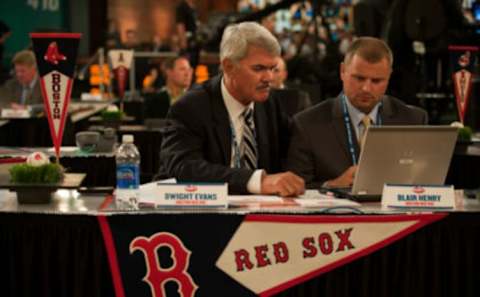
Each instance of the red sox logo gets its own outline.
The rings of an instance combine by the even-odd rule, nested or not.
[[[465,68],[466,67],[470,64],[470,53],[471,52],[467,51],[462,55],[461,55],[458,61],[458,63],[461,67]]]
[[[165,286],[166,282],[174,280],[178,285],[180,296],[185,297],[193,297],[198,287],[194,282],[187,270],[189,265],[189,260],[191,253],[183,244],[181,240],[174,234],[166,232],[159,232],[148,238],[140,236],[135,238],[130,245],[130,253],[133,254],[136,250],[140,250],[144,254],[147,272],[143,280],[148,283],[151,289],[152,296],[157,297],[166,297]],[[157,250],[164,246],[170,248],[173,261],[173,265],[165,270],[161,268],[158,258]]]
[[[415,186],[413,189],[413,192],[417,194],[421,194],[425,192],[425,189],[423,187],[419,186]]]
[[[185,191],[190,192],[194,192],[198,190],[198,187],[194,185],[188,185],[185,187]]]
[[[51,42],[48,47],[46,52],[44,56],[44,59],[48,62],[55,65],[58,65],[59,61],[64,61],[67,59],[66,56],[59,52],[58,46],[56,42]]]

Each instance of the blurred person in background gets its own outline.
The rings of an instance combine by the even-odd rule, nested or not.
[[[125,33],[125,38],[122,42],[121,47],[125,49],[140,50],[141,50],[141,44],[139,40],[137,31],[133,29],[127,29]]]
[[[43,98],[41,94],[39,79],[37,72],[36,61],[34,53],[29,50],[24,50],[15,54],[12,60],[14,67],[15,77],[5,82],[1,89],[0,104],[1,108],[9,107],[15,109],[25,109],[28,105],[39,104],[43,104]]]
[[[273,76],[272,87],[278,89],[284,89],[285,87],[285,83],[288,77],[288,73],[286,64],[283,58],[278,56],[277,61],[277,65],[274,69],[273,72]]]
[[[176,9],[176,34],[178,37],[178,42],[180,49],[181,54],[187,54],[191,65],[195,69],[199,62],[199,57],[201,45],[199,43],[197,39],[197,31],[198,27],[197,12],[195,6],[195,0],[182,0],[179,4]]]
[[[272,90],[272,98],[278,102],[281,109],[288,117],[290,121],[294,115],[303,110],[311,106],[311,102],[309,94],[299,89],[295,85],[291,84],[287,84],[288,72],[286,63],[282,57],[277,57],[277,65],[273,71]]]
[[[190,86],[192,79],[192,75],[193,71],[187,58],[183,56],[179,56],[172,58],[168,58],[163,62],[162,67],[165,79],[165,85],[159,91],[154,91],[152,86],[143,89],[146,91],[151,91],[145,93],[144,114],[144,118],[165,118],[170,106],[174,104],[184,93]]]
[[[108,20],[108,26],[107,30],[105,34],[105,45],[107,49],[116,49],[121,47],[121,39],[119,31],[118,32],[116,21],[112,19]]]

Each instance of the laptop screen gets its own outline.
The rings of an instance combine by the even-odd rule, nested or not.
[[[370,126],[367,132],[365,142],[360,155],[358,168],[353,183],[352,194],[359,195],[381,195],[384,183],[399,184],[423,184],[440,185],[444,183],[455,146],[458,132],[457,127],[443,126]]]

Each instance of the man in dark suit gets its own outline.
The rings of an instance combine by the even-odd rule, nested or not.
[[[162,69],[166,78],[165,86],[163,86],[160,90],[152,92],[145,92],[144,95],[145,99],[144,104],[144,118],[165,118],[170,107],[172,105],[181,97],[190,86],[192,79],[192,75],[193,71],[187,58],[183,56],[177,56],[175,57],[167,58],[162,65]]]
[[[12,61],[14,65],[15,77],[5,82],[1,89],[0,107],[3,108],[7,107],[20,109],[24,108],[28,105],[39,104],[43,104],[43,99],[41,92],[38,74],[37,73],[35,57],[32,51],[24,50],[17,53],[14,57]]]
[[[393,97],[385,95],[392,68],[393,57],[388,45],[379,39],[368,37],[363,37],[355,40],[350,46],[340,67],[341,78],[343,83],[343,91],[338,97],[329,99],[315,106],[300,113],[294,118],[290,148],[288,155],[287,168],[298,174],[304,178],[308,188],[335,187],[348,187],[352,184],[360,149],[360,145],[363,133],[370,124],[379,125],[393,125],[426,124],[428,120],[426,112],[419,108],[406,105],[401,101]]]
[[[195,87],[189,91],[171,108],[167,117],[173,124],[164,130],[161,152],[161,172],[182,182],[228,182],[230,193],[277,194],[283,196],[296,196],[304,192],[304,180],[290,172],[281,172],[281,160],[287,155],[282,153],[287,144],[282,142],[282,137],[288,133],[285,118],[280,117],[276,105],[268,100],[273,70],[276,65],[275,57],[280,55],[280,47],[276,39],[268,30],[256,23],[248,22],[229,26],[224,32],[220,47],[220,58],[223,75],[215,77],[203,84]]]

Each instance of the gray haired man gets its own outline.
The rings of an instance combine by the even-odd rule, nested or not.
[[[171,108],[167,117],[173,124],[165,130],[161,151],[161,172],[182,182],[228,182],[230,193],[276,194],[283,196],[296,196],[304,192],[304,180],[291,172],[281,172],[281,160],[285,158],[288,144],[282,141],[287,133],[287,121],[281,117],[275,104],[268,100],[273,76],[273,71],[277,63],[276,59],[280,54],[280,47],[275,37],[266,29],[257,23],[247,22],[227,27],[223,35],[220,47],[220,63],[224,73],[190,90]]]

